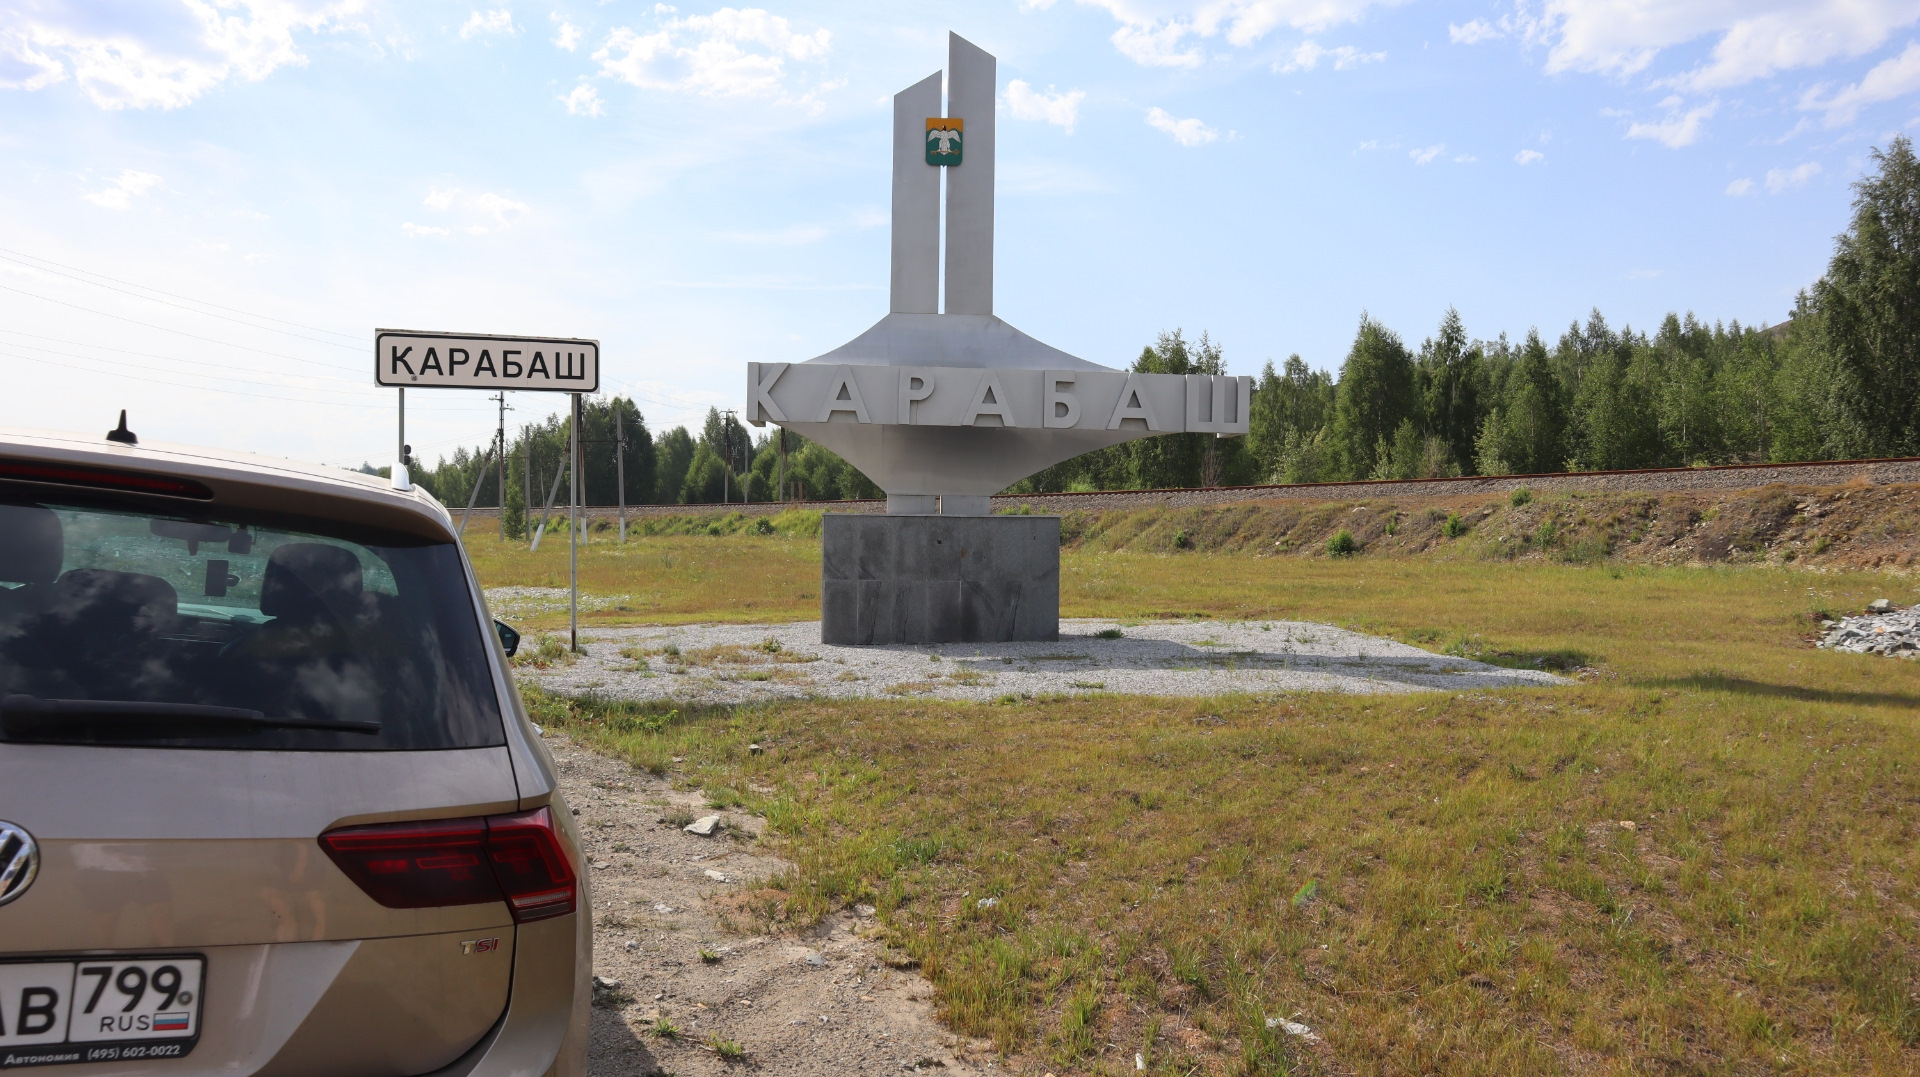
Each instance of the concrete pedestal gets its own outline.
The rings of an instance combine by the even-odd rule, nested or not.
[[[822,519],[822,643],[844,645],[1035,641],[1058,640],[1060,518],[1047,516],[974,516],[825,514]]]

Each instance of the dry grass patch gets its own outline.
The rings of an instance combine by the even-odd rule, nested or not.
[[[1152,1073],[1913,1072],[1920,1068],[1920,721],[1920,667],[1811,649],[1812,609],[1853,608],[1882,593],[1905,601],[1913,583],[1888,577],[1753,569],[1608,569],[1525,563],[1113,554],[1070,564],[1136,567],[1095,602],[1070,573],[1075,602],[1114,614],[1257,608],[1530,663],[1565,654],[1600,672],[1578,688],[1379,697],[1283,696],[1230,699],[1010,698],[1003,707],[911,699],[678,711],[530,696],[537,719],[644,765],[677,756],[676,781],[735,789],[797,868],[766,907],[798,925],[841,903],[877,905],[891,948],[924,967],[944,1021],[1055,1072],[1130,1073],[1137,1050]],[[1323,1039],[1292,1037],[1266,1019],[1296,1020]]]

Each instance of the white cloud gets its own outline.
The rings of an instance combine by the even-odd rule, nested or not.
[[[1862,107],[1898,98],[1920,89],[1920,43],[1910,43],[1903,52],[1876,65],[1857,83],[1828,96],[1824,86],[1814,88],[1803,96],[1800,108],[1811,111],[1824,111],[1826,126],[1834,127],[1853,122]]]
[[[1110,39],[1121,54],[1144,66],[1197,67],[1205,61],[1198,46],[1179,49],[1179,41],[1192,30],[1189,24],[1174,20],[1164,23],[1127,24],[1116,30]]]
[[[605,110],[605,103],[594,87],[583,82],[575,87],[570,93],[559,98],[565,105],[570,115],[595,117],[603,115]]]
[[[1308,39],[1295,48],[1288,63],[1278,69],[1282,74],[1302,70],[1314,70],[1322,59],[1331,59],[1334,70],[1346,70],[1363,64],[1382,61],[1387,55],[1383,52],[1364,53],[1352,46],[1339,46],[1329,50]]]
[[[529,215],[531,211],[527,204],[493,192],[471,192],[457,187],[447,188],[433,187],[421,203],[428,209],[451,216],[462,231],[472,235],[480,235],[509,228]],[[408,231],[408,235],[447,234],[446,228],[429,228],[420,232]],[[404,230],[417,226],[402,226]]]
[[[1410,157],[1417,165],[1426,165],[1439,157],[1445,150],[1445,144],[1437,144],[1432,146],[1414,149],[1408,152]]]
[[[1527,166],[1544,160],[1544,153],[1530,149],[1524,149],[1515,154],[1514,161],[1521,166]]]
[[[402,233],[412,238],[439,237],[444,237],[450,234],[448,229],[435,226],[423,226],[408,222],[404,222],[401,226]]]
[[[115,180],[103,189],[83,195],[87,201],[105,208],[124,211],[130,208],[133,200],[161,182],[160,176],[145,172],[124,169]]]
[[[1475,44],[1482,41],[1502,38],[1506,36],[1505,30],[1481,19],[1474,19],[1463,25],[1448,24],[1450,42],[1457,44]]]
[[[1254,45],[1272,31],[1283,26],[1311,34],[1362,18],[1370,8],[1394,4],[1398,0],[1079,0],[1084,4],[1104,9],[1122,26],[1110,37],[1118,52],[1145,66],[1196,67],[1207,59],[1198,39],[1224,38],[1227,44],[1238,49]],[[1041,7],[1047,4],[1024,0],[1023,7]]]
[[[306,64],[293,35],[347,28],[346,18],[362,9],[366,0],[182,0],[178,6],[134,5],[117,19],[88,11],[86,5],[0,5],[0,88],[31,91],[73,78],[94,104],[102,109],[183,107],[233,77],[257,82],[282,66]]]
[[[552,42],[556,47],[569,52],[575,51],[583,37],[582,31],[569,22],[562,21]]]
[[[1060,126],[1070,135],[1076,126],[1078,109],[1087,94],[1078,90],[1056,94],[1051,86],[1044,92],[1035,91],[1025,81],[1016,79],[1009,82],[1005,97],[1009,113],[1014,119],[1044,122]]]
[[[601,64],[601,73],[641,88],[694,93],[712,96],[782,96],[786,61],[821,60],[829,50],[830,34],[824,28],[808,34],[794,32],[787,20],[760,9],[723,8],[711,15],[664,20],[654,32],[643,34],[627,27],[616,28],[593,58]]]
[[[1197,118],[1177,119],[1163,109],[1154,106],[1147,111],[1145,122],[1150,126],[1167,133],[1182,145],[1190,147],[1205,144],[1218,139],[1218,132]]]
[[[1811,178],[1824,170],[1818,162],[1806,162],[1790,170],[1774,169],[1768,171],[1765,181],[1769,193],[1777,194],[1804,186]]]
[[[1705,104],[1683,112],[1677,99],[1669,98],[1660,104],[1669,110],[1666,118],[1658,122],[1633,122],[1626,133],[1626,138],[1655,140],[1671,148],[1680,148],[1691,144],[1698,139],[1703,122],[1717,112],[1718,101],[1710,101]]]
[[[1787,70],[1815,66],[1834,59],[1864,55],[1885,43],[1893,32],[1920,19],[1920,9],[1907,0],[1546,0],[1539,16],[1517,6],[1512,22],[1529,42],[1549,44],[1548,72],[1577,71],[1624,76],[1644,71],[1662,51],[1707,38],[1716,39],[1709,57],[1693,68],[1663,81],[1673,86],[1697,92],[1737,86]]]
[[[1477,162],[1477,156],[1469,154],[1462,154],[1456,156],[1452,159],[1454,163],[1473,163]]]
[[[1741,197],[1750,193],[1754,187],[1754,181],[1749,178],[1741,178],[1733,181],[1726,187],[1725,192],[1728,196]]]
[[[484,34],[513,34],[518,32],[510,11],[504,8],[486,12],[473,11],[458,33],[463,40]]]

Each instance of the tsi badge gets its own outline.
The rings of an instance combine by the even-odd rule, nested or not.
[[[39,852],[35,841],[22,827],[0,820],[0,906],[20,897],[32,883],[39,865]]]
[[[926,164],[940,166],[959,166],[962,162],[963,136],[964,121],[959,117],[947,118],[933,117],[926,119]]]
[[[490,938],[489,939],[467,940],[460,943],[462,955],[470,955],[495,951],[499,948],[499,938]]]

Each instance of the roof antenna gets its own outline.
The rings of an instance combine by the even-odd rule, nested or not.
[[[138,444],[138,438],[127,426],[127,410],[121,408],[118,427],[105,433],[106,439],[110,441],[132,445]]]

